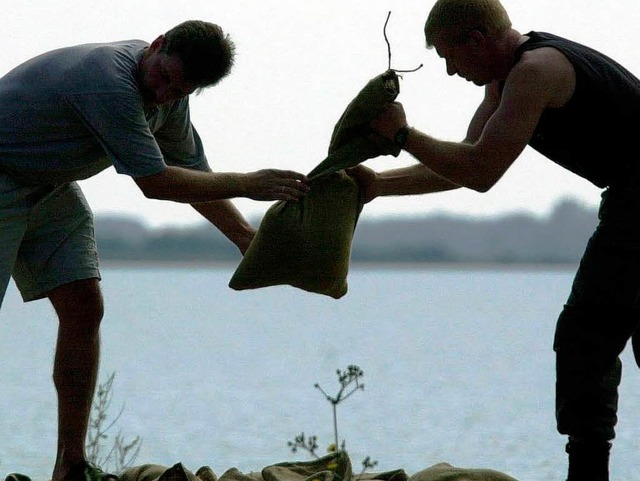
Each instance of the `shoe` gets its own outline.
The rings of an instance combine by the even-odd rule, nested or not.
[[[64,481],[120,481],[118,476],[104,472],[98,467],[88,462],[84,462],[73,465],[64,478]],[[24,481],[22,480],[10,480],[13,481]]]
[[[28,476],[18,473],[12,473],[8,475],[7,475],[5,479],[5,481],[31,481],[31,480]]]

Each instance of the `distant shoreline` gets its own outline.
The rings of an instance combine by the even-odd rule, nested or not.
[[[352,261],[349,270],[382,270],[386,269],[407,270],[458,271],[462,270],[473,271],[556,271],[560,272],[573,271],[577,270],[577,264],[567,263],[488,263],[452,262],[446,263],[434,262],[360,262]],[[105,260],[101,262],[101,268],[118,269],[167,269],[171,268],[195,270],[228,269],[235,269],[239,262],[206,260],[200,261],[169,260],[165,261],[145,260]]]
[[[547,218],[537,218],[525,215],[479,220],[437,216],[427,218],[393,219],[360,222],[352,241],[351,269],[363,269],[501,271],[527,270],[564,271],[576,268],[584,251],[584,245],[596,226],[597,213],[578,204],[568,201],[559,204]],[[96,220],[96,238],[104,265],[119,267],[209,269],[235,269],[242,258],[237,248],[220,232],[205,225],[199,228],[154,230],[146,228],[144,224],[128,219],[106,218]]]

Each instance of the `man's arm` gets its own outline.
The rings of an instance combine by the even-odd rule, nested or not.
[[[485,113],[480,112],[470,128],[468,136],[469,142],[451,142],[439,140],[413,129],[410,130],[405,149],[436,174],[456,184],[481,192],[489,190],[502,176],[523,150],[532,136],[538,121],[545,108],[562,106],[571,97],[575,84],[575,74],[571,65],[565,57],[554,49],[540,49],[525,53],[507,78],[499,105],[487,119],[482,129],[477,129],[483,122],[482,118]],[[399,126],[407,124],[401,104],[391,104],[377,121],[372,123],[373,127],[388,138],[393,138]],[[474,140],[479,131],[479,137]]]
[[[296,172],[271,169],[262,170],[245,174],[237,173],[218,173],[197,171],[169,165],[164,171],[152,175],[133,179],[147,198],[166,200],[186,203],[209,202],[209,201],[239,197],[246,197],[256,200],[297,200],[309,191],[305,176]]]
[[[391,196],[414,195],[439,192],[455,189],[461,187],[433,173],[423,164],[419,163],[408,167],[388,170],[381,172],[376,172],[362,164],[348,170],[348,174],[356,179],[362,190],[364,203],[367,203],[379,196]]]
[[[506,83],[500,105],[487,120],[477,140],[473,142],[452,142],[440,140],[413,129],[408,137],[405,149],[439,175],[459,185],[480,192],[487,192],[502,176],[524,149],[532,135],[539,118],[547,104],[545,96],[531,88],[529,84],[531,77],[535,72],[525,72],[521,68],[510,76],[512,81]]]
[[[473,144],[479,140],[487,122],[498,108],[500,103],[500,95],[498,91],[498,86],[495,82],[485,87],[485,94],[482,101],[476,110],[468,127],[466,136],[464,140],[465,143]]]
[[[208,220],[232,242],[238,247],[242,254],[246,252],[255,234],[256,229],[248,223],[231,201],[226,199],[202,203],[192,203],[193,208]]]
[[[365,203],[369,202],[378,196],[415,195],[447,191],[462,187],[442,177],[429,170],[422,162],[408,167],[388,170],[379,173],[362,165],[349,169],[349,174],[355,178],[361,186]],[[464,143],[473,143],[478,140],[487,121],[497,108],[500,101],[500,96],[492,85],[485,87],[485,97],[477,109],[470,123]]]
[[[361,165],[349,170],[349,174],[357,179],[364,191],[364,202],[369,202],[377,197],[396,195],[410,195],[427,194],[456,189],[461,186],[438,175],[423,164],[419,163],[409,167],[387,170],[383,172],[376,172]],[[494,85],[488,85],[485,89],[485,97],[478,107],[469,125],[464,143],[473,143],[478,140],[487,121],[496,110],[500,102],[500,97]]]

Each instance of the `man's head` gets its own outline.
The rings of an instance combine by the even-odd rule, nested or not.
[[[425,36],[427,48],[435,47],[438,55],[447,61],[447,72],[451,75],[457,75],[478,85],[485,85],[502,74],[504,61],[502,57],[504,39],[510,37],[513,32],[508,14],[498,0],[437,0],[429,15],[425,25]]]
[[[225,34],[219,26],[207,22],[191,20],[182,23],[155,39],[149,47],[140,63],[139,81],[145,103],[151,106],[170,102],[186,96],[193,92],[216,84],[230,72],[234,61],[235,47],[229,36]]]
[[[192,20],[181,23],[167,32],[164,36],[165,41],[162,50],[169,56],[178,56],[182,61],[186,80],[202,88],[214,85],[229,74],[234,62],[235,46],[228,35],[217,25],[201,21]]]
[[[470,33],[476,31],[487,37],[494,37],[498,36],[511,28],[511,22],[505,9],[498,0],[437,0],[430,13],[425,25],[425,32],[426,44],[428,48],[434,47],[438,40],[444,41],[450,44],[458,44],[466,42]]]

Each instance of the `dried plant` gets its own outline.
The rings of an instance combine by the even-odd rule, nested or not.
[[[314,458],[318,459],[319,456],[316,451],[318,447],[317,440],[317,436],[311,436],[307,439],[304,432],[302,432],[291,441],[288,442],[288,446],[290,447],[292,453],[296,453],[300,449],[304,450],[310,453]]]
[[[334,396],[329,395],[318,383],[314,385],[325,397],[332,407],[334,439],[334,443],[330,444],[327,450],[330,452],[346,452],[346,441],[339,442],[337,412],[337,406],[353,395],[357,391],[364,390],[364,384],[360,381],[364,374],[363,370],[355,365],[349,365],[345,371],[338,369],[336,372],[340,386],[337,392]],[[320,458],[317,453],[318,445],[316,435],[307,437],[303,431],[291,441],[289,441],[288,445],[292,453],[302,450],[306,451],[315,458]],[[360,474],[361,475],[367,470],[374,467],[379,463],[368,456],[362,462],[363,469]]]
[[[113,400],[113,384],[115,377],[115,372],[108,376],[106,381],[98,386],[92,409],[86,443],[87,460],[106,471],[118,473],[128,467],[132,466],[139,454],[142,442],[139,436],[127,441],[119,431],[113,439],[109,448],[108,444],[109,436],[108,432],[113,429],[124,411],[124,402],[115,418],[109,420],[108,412]]]
[[[360,378],[364,377],[364,373],[357,365],[349,365],[345,371],[337,370],[336,372],[340,386],[339,390],[335,396],[329,396],[317,382],[314,387],[318,389],[332,405],[334,436],[334,444],[336,451],[339,444],[337,416],[337,405],[348,398],[358,390],[364,390],[364,384],[360,383]]]

